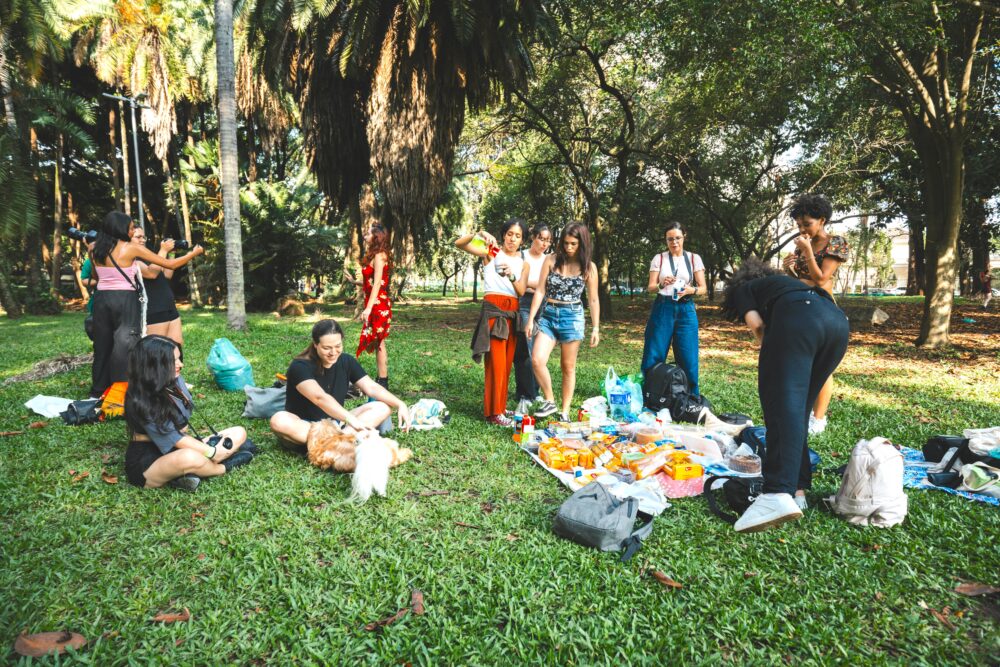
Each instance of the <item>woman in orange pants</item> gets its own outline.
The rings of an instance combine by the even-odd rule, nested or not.
[[[525,292],[527,281],[527,267],[519,251],[526,232],[526,225],[521,219],[511,218],[501,228],[501,242],[487,232],[465,235],[456,240],[456,247],[486,261],[483,273],[485,293],[481,314],[473,335],[472,347],[474,360],[478,361],[485,356],[484,415],[488,423],[508,428],[513,427],[513,422],[507,411],[508,384],[514,358],[518,330],[523,330],[518,307],[518,298]]]

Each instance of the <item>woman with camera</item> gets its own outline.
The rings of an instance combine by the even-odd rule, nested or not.
[[[506,409],[510,374],[516,350],[517,332],[523,328],[519,311],[519,298],[526,290],[528,267],[520,253],[520,247],[527,230],[523,219],[511,218],[501,228],[502,245],[488,232],[482,231],[477,234],[466,234],[455,241],[456,247],[484,261],[484,298],[479,318],[473,334],[472,347],[473,359],[477,362],[485,356],[484,413],[487,423],[511,429],[515,425]]]
[[[804,491],[811,487],[811,471],[807,443],[810,410],[822,388],[845,354],[848,341],[848,321],[827,291],[786,275],[751,256],[727,282],[722,310],[723,317],[732,321],[744,321],[759,343],[758,391],[767,432],[767,444],[763,466],[763,492],[734,524],[737,532],[753,532],[799,518],[806,507]]]
[[[685,231],[679,222],[669,222],[665,231],[667,250],[654,257],[651,263],[647,291],[657,295],[646,325],[641,369],[644,374],[658,363],[664,362],[672,345],[676,364],[686,372],[691,388],[691,394],[699,395],[699,325],[693,296],[707,293],[704,263],[699,255],[684,250]]]
[[[142,308],[145,297],[135,260],[174,270],[186,264],[205,251],[198,245],[182,257],[170,259],[155,254],[142,245],[130,242],[136,227],[129,215],[113,210],[105,216],[98,234],[93,254],[98,283],[94,301],[94,355],[90,396],[101,396],[112,383],[126,381],[129,350],[141,335]]]
[[[203,478],[221,475],[253,459],[254,450],[243,427],[230,427],[204,440],[188,434],[188,426],[194,406],[191,395],[181,375],[183,364],[180,347],[172,340],[163,336],[153,335],[141,339],[131,351],[125,406],[125,417],[130,437],[125,456],[125,465],[128,482],[139,487],[156,488],[167,484],[192,492]]]
[[[143,279],[147,299],[146,312],[146,334],[165,336],[175,341],[179,346],[183,346],[183,340],[180,317],[176,307],[174,296],[170,284],[174,271],[158,265],[152,265],[139,261],[141,275]],[[178,243],[172,239],[164,239],[159,246],[158,256],[165,258],[177,247]],[[137,228],[133,234],[132,241],[144,246],[146,241],[145,233],[141,228]]]

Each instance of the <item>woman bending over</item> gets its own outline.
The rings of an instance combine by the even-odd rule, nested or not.
[[[219,476],[238,466],[249,462],[253,457],[252,444],[243,449],[248,437],[243,427],[235,426],[220,431],[215,445],[188,434],[188,424],[194,407],[192,397],[181,375],[183,365],[180,348],[173,340],[162,336],[153,335],[140,339],[131,352],[129,362],[128,387],[125,398],[125,417],[130,437],[125,456],[125,465],[128,482],[139,487],[155,488],[168,484],[191,492],[197,487],[201,478]]]
[[[525,330],[528,337],[535,333],[535,315],[540,312],[532,355],[533,368],[544,399],[535,414],[540,417],[551,415],[556,411],[551,377],[547,365],[551,353],[557,342],[560,346],[562,378],[561,399],[561,416],[564,421],[568,419],[576,381],[576,364],[580,343],[584,336],[584,323],[582,295],[586,287],[592,326],[589,345],[594,348],[599,342],[600,309],[596,266],[591,260],[591,239],[587,227],[581,223],[572,223],[564,229],[555,253],[546,258],[542,267]]]

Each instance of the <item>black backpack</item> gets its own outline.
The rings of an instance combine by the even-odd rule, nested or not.
[[[661,408],[669,408],[673,414],[673,407],[676,397],[683,395],[687,395],[690,390],[686,373],[678,366],[660,362],[644,373],[643,384],[643,398],[645,407],[657,413]]]
[[[670,407],[671,417],[678,422],[686,422],[696,424],[702,422],[705,409],[712,411],[712,403],[703,395],[695,395],[688,393],[684,393],[675,397],[673,403]]]
[[[711,512],[725,521],[732,524],[736,522],[757,497],[763,493],[763,486],[764,480],[762,476],[752,477],[743,477],[723,475],[706,477],[703,492]],[[720,507],[712,490],[713,483],[718,480],[724,480],[721,488],[728,507],[736,511],[735,516]]]

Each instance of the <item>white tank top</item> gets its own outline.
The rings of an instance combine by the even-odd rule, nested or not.
[[[499,294],[517,297],[514,286],[506,275],[502,276],[497,272],[496,267],[498,262],[507,266],[509,272],[516,279],[520,277],[524,261],[520,255],[509,256],[502,251],[484,267],[484,281],[485,293]]]
[[[542,266],[547,256],[544,254],[536,258],[531,255],[530,251],[522,251],[522,257],[529,267],[528,285],[529,283],[528,291],[533,293],[534,289],[529,286],[533,283],[537,284],[541,272]]]

